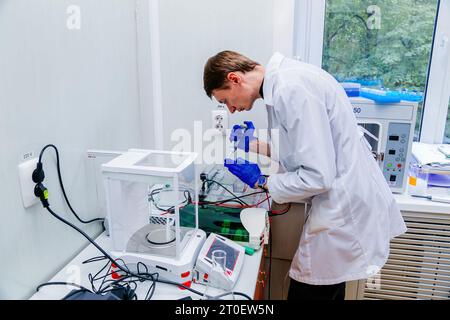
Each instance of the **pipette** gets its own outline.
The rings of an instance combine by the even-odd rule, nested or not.
[[[241,139],[234,141],[230,151],[227,156],[227,158],[237,159],[236,158],[236,154],[240,140],[245,136],[241,136]],[[248,127],[244,124],[245,125],[240,125],[240,128],[246,130],[247,128]]]
[[[236,159],[237,145],[238,144],[240,140],[239,141],[233,142],[233,144],[230,148],[230,150],[226,158],[235,159]]]

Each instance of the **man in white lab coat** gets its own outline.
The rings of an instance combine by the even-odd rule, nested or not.
[[[225,166],[235,175],[253,188],[262,188],[268,190],[273,200],[279,204],[311,200],[311,209],[303,229],[300,242],[289,272],[291,283],[287,299],[344,299],[346,281],[370,278],[382,268],[388,257],[390,240],[406,231],[405,223],[379,167],[357,125],[350,101],[340,84],[329,74],[318,67],[287,58],[278,53],[274,53],[266,68],[237,52],[224,51],[210,58],[204,67],[204,88],[207,95],[227,105],[230,112],[251,110],[255,101],[262,98],[267,107],[269,129],[279,129],[278,160],[286,172],[263,176],[257,165],[241,159],[237,161],[226,160]],[[233,127],[233,138],[239,137],[240,147],[270,155],[272,146],[254,138],[252,124],[247,122],[247,130]]]

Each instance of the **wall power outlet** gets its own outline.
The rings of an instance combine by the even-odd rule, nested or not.
[[[36,168],[36,165],[38,161],[38,158],[34,158],[29,160],[18,165],[19,176],[21,189],[22,198],[24,207],[27,208],[39,203],[39,199],[34,195],[34,188],[36,184],[33,182],[32,177],[33,172]]]
[[[217,130],[217,134],[220,134],[225,135],[228,128],[228,114],[226,110],[224,109],[216,109],[218,110],[213,110],[211,114],[212,118],[212,128]]]

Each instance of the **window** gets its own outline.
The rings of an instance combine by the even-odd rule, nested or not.
[[[295,0],[293,28],[294,32],[294,56],[306,62],[320,66],[335,76],[338,80],[359,82],[364,86],[382,87],[391,90],[417,93],[423,98],[419,105],[415,135],[415,139],[429,143],[450,143],[450,107],[449,103],[450,89],[450,0]]]
[[[420,1],[408,0],[399,1],[393,0],[374,1],[336,0],[326,1],[322,67],[333,75],[340,81],[357,81],[366,86],[383,87],[387,90],[404,91],[414,92],[423,94],[426,88],[430,57],[432,49],[436,16],[438,5],[438,0],[424,0]],[[419,106],[419,113],[417,117],[416,134],[416,140],[420,132],[422,105],[422,101]]]

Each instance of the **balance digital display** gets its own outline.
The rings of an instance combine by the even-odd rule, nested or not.
[[[195,268],[198,276],[197,281],[201,283],[207,283],[213,286],[227,290],[231,290],[237,281],[245,259],[245,251],[244,247],[229,239],[213,233],[211,233],[206,240],[198,256]],[[223,250],[226,254],[225,271],[215,267],[212,258],[213,252],[216,250]]]
[[[206,255],[207,259],[208,257],[212,262],[212,253],[216,250],[222,250],[226,252],[226,269],[232,271],[234,271],[236,264],[237,258],[239,257],[240,251],[239,251],[218,238],[214,238],[214,240],[211,245]]]

